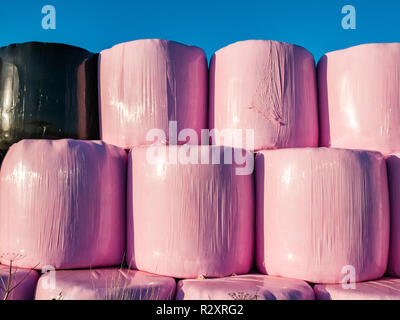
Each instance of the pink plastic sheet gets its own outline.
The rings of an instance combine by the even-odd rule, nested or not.
[[[122,261],[125,248],[125,214],[126,170],[127,156],[123,149],[100,142],[92,142],[67,139],[63,140],[24,140],[12,146],[6,156],[0,173],[0,253],[18,254],[20,258],[13,263],[18,267],[39,268],[48,265],[61,269],[82,268],[119,265]],[[0,263],[7,264],[8,260],[3,257]]]
[[[391,275],[395,276],[400,277],[400,153],[397,153],[390,155],[386,158],[387,162],[387,166],[389,183],[390,205],[390,245],[389,258],[388,271]]]
[[[318,65],[319,98],[320,102],[320,142],[322,146],[329,146],[360,149],[377,150],[385,154],[400,151],[400,43],[388,43],[386,44],[366,44],[328,53],[321,59]]]
[[[388,256],[389,232],[389,210],[386,165],[383,157],[380,153],[354,150],[319,148],[307,148],[303,149],[290,149],[259,152],[256,156],[256,197],[257,201],[256,262],[260,271],[271,275],[302,279],[317,283],[341,283],[343,279],[353,274],[356,281],[372,280],[382,277],[386,269]]]
[[[196,47],[184,45],[176,42],[156,39],[134,41],[120,44],[101,52],[99,66],[100,114],[100,128],[102,140],[126,148],[137,146],[151,143],[145,138],[149,131],[154,128],[162,129],[165,133],[167,142],[171,142],[169,134],[169,121],[177,121],[178,132],[187,128],[194,129],[200,138],[200,130],[207,127],[207,81],[208,69],[206,56],[203,50]]]
[[[314,300],[314,294],[313,290],[306,282],[299,280],[255,274],[247,274],[249,275],[236,276],[224,278],[212,279],[198,279],[182,280],[178,283],[176,300],[180,300]]]
[[[225,149],[217,146],[169,146],[162,150],[167,150],[166,157],[159,157],[157,161],[148,162],[149,147],[136,147],[130,152],[128,165],[127,250],[128,263],[135,269],[178,278],[195,278],[199,276],[216,277],[247,273],[251,268],[253,261],[254,225],[254,198],[253,175],[237,175],[236,168],[241,167],[236,164],[223,164],[225,155],[233,150],[230,148]],[[196,153],[199,155],[191,159],[200,159],[202,154],[209,160],[210,164],[181,163],[182,156]],[[221,164],[211,164],[211,156],[213,152],[220,156]],[[174,161],[174,152],[178,155],[178,161]]]
[[[360,283],[356,283],[354,289],[346,289],[341,286],[343,285],[315,285],[314,289],[317,300],[400,300],[400,279],[390,278],[384,278],[379,280]]]
[[[133,270],[117,268],[111,268],[107,269],[102,269],[63,271],[52,271],[42,276],[39,280],[36,292],[36,300],[168,300],[173,299],[175,295],[176,283],[173,278],[166,277]]]
[[[222,130],[254,130],[254,150],[293,147],[318,147],[318,120],[316,78],[315,63],[312,54],[302,47],[282,42],[258,40],[251,40],[237,42],[219,50],[211,57],[210,68],[210,101],[209,122],[210,128],[219,129],[219,133],[215,135],[216,144],[248,148],[246,140],[230,141],[226,139]]]
[[[5,299],[8,300],[33,300],[34,296],[35,290],[39,276],[38,272],[34,270],[18,268],[14,267],[11,268],[11,281],[10,278],[10,267],[8,266],[0,265],[0,301]]]

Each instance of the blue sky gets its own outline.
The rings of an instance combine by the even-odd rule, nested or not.
[[[0,46],[27,41],[61,42],[82,47],[94,52],[98,52],[118,43],[143,38],[162,38],[198,46],[204,49],[209,57],[215,51],[233,42],[249,39],[267,39],[283,41],[300,45],[312,52],[317,60],[326,52],[343,48],[362,43],[375,42],[400,42],[400,0],[347,0],[285,0],[246,0],[242,1],[232,0],[150,0],[144,1],[128,0],[48,0],[44,1],[30,0],[19,1],[15,0],[3,0],[0,9]],[[348,3],[356,8],[357,18],[357,30],[344,30],[341,26],[342,15],[341,8]],[[46,3],[56,7],[56,30],[44,30],[41,26],[42,15],[41,10]]]

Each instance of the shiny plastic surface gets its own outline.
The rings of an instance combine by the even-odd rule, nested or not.
[[[389,205],[386,167],[384,158],[380,153],[354,150],[319,148],[305,148],[268,151],[262,151],[256,155],[256,193],[257,205],[256,258],[257,266],[261,272],[271,275],[302,279],[317,283],[340,283],[349,272],[353,272],[356,281],[372,280],[382,277],[386,269],[388,257],[389,233]]]
[[[63,138],[86,139],[99,139],[97,72],[98,55],[89,52],[83,49],[62,44],[32,42],[21,44],[15,44],[0,48],[0,150],[6,150],[14,143],[24,139],[58,139]]]
[[[167,146],[167,157],[154,163],[148,162],[146,154],[150,147],[136,147],[130,152],[128,165],[127,222],[127,261],[132,268],[157,274],[171,276],[178,278],[195,278],[199,276],[218,277],[247,273],[251,268],[253,261],[254,225],[254,196],[253,175],[236,175],[237,164],[183,164],[179,161],[174,162],[174,151],[191,154],[197,150],[199,158],[203,155],[211,161],[212,149],[223,160],[226,153],[232,152],[232,148],[225,149],[217,146]]]
[[[38,272],[34,270],[11,267],[11,283],[10,280],[10,267],[8,266],[0,265],[0,301],[5,299],[8,300],[33,300],[37,283],[39,276]]]
[[[387,43],[385,44],[366,44],[328,53],[321,59],[318,65],[319,98],[320,102],[320,142],[322,146],[328,146],[359,149],[376,150],[385,154],[400,151],[400,43]]]
[[[389,258],[388,271],[390,275],[400,277],[400,153],[390,154],[386,159],[388,175],[389,184],[390,206],[390,245]]]
[[[400,279],[390,278],[384,278],[379,280],[360,283],[356,283],[354,289],[351,288],[347,289],[343,288],[342,285],[315,285],[314,288],[316,299],[321,300],[400,300]]]
[[[109,268],[105,269],[52,271],[42,276],[39,280],[36,292],[35,300],[168,300],[173,299],[175,295],[176,283],[173,278],[165,277],[138,271],[118,268]]]
[[[127,158],[125,150],[104,143],[65,139],[63,140],[23,140],[11,147],[4,160],[0,173],[0,253],[9,253],[18,254],[23,257],[14,262],[15,266],[40,268],[49,264],[58,269],[121,265],[125,248],[125,214],[126,168]],[[7,265],[7,260],[0,257],[0,262]]]
[[[259,40],[249,40],[237,42],[219,50],[211,57],[210,68],[210,98],[209,127],[221,130],[228,130],[247,129],[254,130],[254,150],[283,148],[290,147],[318,147],[318,120],[316,78],[315,64],[312,54],[302,47],[282,42]],[[225,139],[222,131],[215,135],[215,143],[221,145],[229,145],[237,147],[249,148],[244,138],[236,142]]]
[[[253,274],[236,276],[214,279],[198,279],[182,280],[178,283],[176,300],[180,300],[314,300],[314,292],[310,285],[303,281],[299,280],[275,277],[265,275]]]
[[[207,128],[207,81],[208,69],[206,56],[203,50],[196,47],[184,45],[176,42],[156,39],[135,41],[119,44],[100,53],[99,74],[100,106],[100,128],[102,140],[126,148],[148,144],[153,140],[147,141],[146,136],[151,129],[156,128],[162,129],[165,133],[165,140],[171,144],[172,139],[169,134],[168,121],[177,121],[178,132],[187,128],[194,129],[200,138],[200,129]]]

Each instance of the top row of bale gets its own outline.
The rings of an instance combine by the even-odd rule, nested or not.
[[[151,143],[148,134],[151,129],[158,128],[165,132],[165,143],[175,144],[169,132],[169,123],[176,120],[177,132],[190,128],[201,138],[203,129],[216,129],[212,136],[213,143],[248,148],[243,134],[239,139],[225,139],[224,130],[254,130],[254,150],[299,147],[312,147],[325,146],[377,150],[385,154],[400,151],[400,43],[362,45],[329,53],[323,56],[316,67],[312,54],[302,47],[277,41],[254,40],[237,42],[215,52],[208,67],[206,55],[202,49],[167,40],[149,39],[119,44],[98,54],[94,54],[79,48],[61,44],[37,43],[14,44],[0,49],[0,149],[3,153],[14,143],[24,139],[48,139],[69,138],[89,140],[102,140],[126,149]]]

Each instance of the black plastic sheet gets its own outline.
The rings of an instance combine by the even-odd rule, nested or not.
[[[22,44],[14,44],[0,49],[0,149],[3,153],[14,143],[24,139],[54,139],[69,138],[90,140],[99,138],[98,94],[97,85],[97,67],[98,55],[77,47],[59,44],[31,42]]]
[[[1,166],[1,165],[8,150],[6,148],[5,150],[1,149],[0,150],[0,168]]]

